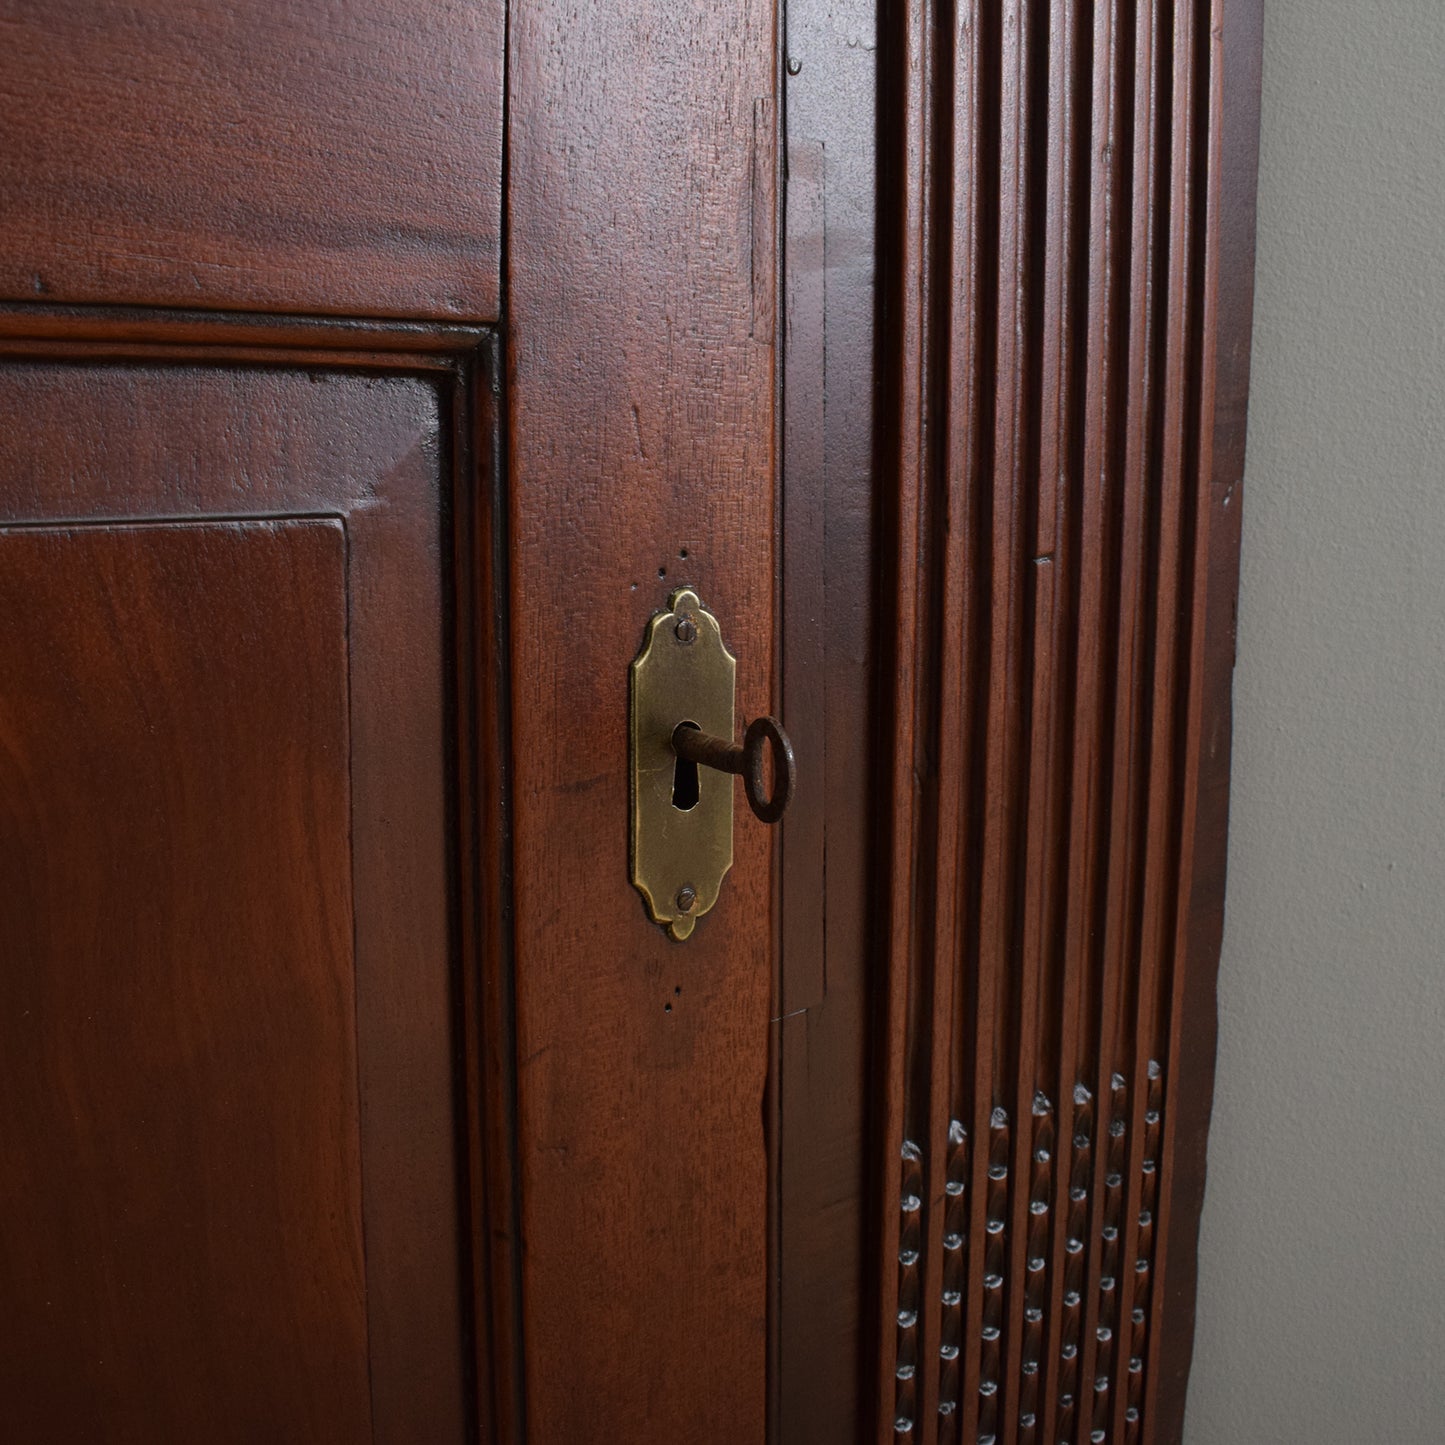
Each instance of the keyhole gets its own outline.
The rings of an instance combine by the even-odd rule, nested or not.
[[[672,801],[674,808],[680,811],[690,811],[697,805],[700,795],[699,773],[696,761],[677,756],[675,762]],[[697,730],[697,725],[689,720],[680,725]]]

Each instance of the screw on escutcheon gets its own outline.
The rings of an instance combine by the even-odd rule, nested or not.
[[[691,912],[697,901],[697,893],[691,885],[685,885],[679,890],[675,900],[678,911],[684,914]]]
[[[677,623],[675,629],[675,637],[684,644],[690,644],[697,638],[697,626],[690,615],[684,615]]]

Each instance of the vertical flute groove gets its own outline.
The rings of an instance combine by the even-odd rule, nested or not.
[[[1037,435],[1032,389],[1033,281],[1031,22],[1036,0],[1016,0],[1005,5],[1001,42],[998,313],[996,326],[997,402],[993,503],[998,520],[994,553],[1008,558],[1004,582],[994,595],[1003,599],[1007,689],[1004,700],[1005,769],[1009,779],[1002,798],[1003,827],[995,845],[1004,860],[993,940],[997,976],[992,1096],[1015,1122],[1010,1143],[998,1167],[1007,1173],[990,1227],[999,1230],[999,1272],[1006,1282],[984,1351],[992,1354],[993,1396],[979,1434],[1009,1445],[1017,1440],[1019,1378],[1016,1367],[1025,1275],[1023,1255],[1031,1088],[1030,1034],[1021,1014],[1030,1002],[1021,900],[1027,888],[1029,817],[1038,792],[1030,716],[1035,665],[1038,565],[1031,565],[1036,529],[1037,481],[1032,447]]]
[[[1169,222],[1160,239],[1166,277],[1155,362],[1163,404],[1152,419],[1156,433],[1151,451],[1158,498],[1153,553],[1155,561],[1152,674],[1152,729],[1148,744],[1149,794],[1138,995],[1133,1028],[1132,1072],[1139,1077],[1149,1068],[1149,1088],[1136,1090],[1133,1120],[1134,1141],[1128,1176],[1134,1196],[1127,1218],[1127,1254],[1142,1265],[1151,1257],[1140,1241],[1152,1242],[1153,1206],[1139,1207],[1151,1181],[1143,1175],[1145,1161],[1157,1161],[1157,1145],[1151,1152],[1148,1119],[1153,1115],[1157,1135],[1160,1105],[1154,1098],[1158,1067],[1154,1060],[1164,1045],[1157,1032],[1165,1007],[1159,996],[1176,910],[1169,888],[1177,875],[1178,775],[1175,766],[1184,716],[1178,676],[1179,641],[1189,627],[1181,609],[1185,538],[1188,525],[1185,467],[1189,421],[1194,255],[1192,240],[1195,194],[1190,165],[1195,131],[1196,0],[1175,0],[1165,18],[1171,23],[1171,45],[1161,48],[1160,159]],[[1115,1439],[1128,1436],[1130,1409],[1138,1416],[1145,1356],[1142,1344],[1129,1350],[1131,1390],[1117,1401],[1112,1424]],[[1136,1293],[1143,1294],[1149,1271],[1142,1268],[1135,1276]]]
[[[1223,239],[1225,55],[1226,15],[1239,44],[1231,65],[1239,98],[1239,77],[1249,74],[1251,48],[1258,63],[1259,9],[1235,0],[1197,0],[1193,6],[1192,139],[1180,155],[1187,165],[1192,198],[1188,237],[1197,262],[1187,290],[1189,305],[1187,344],[1190,363],[1184,398],[1184,486],[1179,643],[1182,659],[1176,704],[1179,711],[1177,863],[1172,879],[1174,922],[1160,981],[1164,1077],[1154,1234],[1156,1268],[1152,1273],[1149,1333],[1159,1340],[1174,1197],[1165,1173],[1175,1154],[1181,1101],[1171,1100],[1167,1074],[1183,1048],[1186,961],[1196,970],[1193,890],[1201,874],[1208,894],[1209,843],[1201,861],[1195,858],[1196,831],[1201,811],[1200,780],[1204,767],[1206,710],[1210,711],[1208,754],[1227,763],[1228,716],[1227,683],[1219,674],[1220,652],[1209,646],[1220,625],[1219,603],[1232,608],[1232,581],[1211,583],[1211,560],[1232,544],[1227,514],[1239,477],[1243,443],[1237,441],[1232,459],[1229,431],[1241,422],[1229,409],[1242,405],[1241,377],[1247,381],[1247,336],[1234,334],[1235,354],[1220,348],[1222,265],[1244,266],[1252,221],[1241,228],[1239,214],[1231,218],[1228,241]],[[1151,1369],[1144,1378],[1144,1440],[1159,1411],[1159,1371]],[[1236,185],[1253,165],[1236,138],[1229,181]],[[1223,813],[1216,801],[1205,813],[1222,825]],[[1229,279],[1237,302],[1243,277],[1237,272]],[[1210,536],[1216,521],[1223,523],[1221,544]],[[1201,1117],[1197,1102],[1189,1101],[1195,1122]],[[1188,1339],[1188,1326],[1171,1332]],[[1223,867],[1217,846],[1213,866]],[[1217,409],[1220,388],[1227,399]],[[1176,1399],[1172,1419],[1182,1408]]]
[[[986,1228],[992,1118],[997,958],[986,942],[996,922],[997,864],[986,878],[987,851],[998,827],[998,801],[992,779],[1001,739],[998,699],[1008,682],[995,674],[999,657],[996,559],[997,522],[991,485],[996,446],[999,163],[1000,14],[990,0],[960,0],[955,62],[954,201],[956,218],[951,381],[950,485],[959,493],[958,514],[967,528],[958,555],[965,560],[962,646],[964,659],[963,696],[967,745],[966,806],[960,811],[961,875],[955,880],[961,923],[956,950],[939,964],[958,978],[948,1051],[954,1065],[946,1080],[957,1116],[966,1120],[976,1144],[971,1162],[969,1227],[963,1308],[966,1348],[961,1373],[959,1437],[968,1445],[978,1439],[987,1381],[979,1345],[990,1291]],[[957,1048],[960,1036],[974,1042],[967,1054]]]
[[[1080,636],[1084,615],[1084,559],[1082,555],[1086,368],[1089,327],[1088,183],[1092,112],[1092,33],[1080,5],[1068,0],[1053,9],[1050,62],[1050,198],[1054,211],[1047,260],[1057,301],[1045,392],[1057,400],[1045,430],[1041,484],[1053,483],[1058,506],[1054,526],[1058,580],[1055,659],[1068,705],[1056,719],[1057,744],[1061,752],[1060,853],[1061,892],[1053,942],[1055,980],[1045,1001],[1057,1017],[1058,1136],[1062,1155],[1056,1174],[1055,1208],[1057,1221],[1048,1255],[1052,1279],[1043,1361],[1041,1434],[1046,1445],[1057,1440],[1060,1399],[1069,1368],[1062,1354],[1070,1329],[1065,1253],[1075,1206],[1070,1178],[1076,1107],[1075,1065],[1082,980],[1079,966],[1078,889],[1081,850],[1070,846],[1092,808],[1090,734],[1093,721],[1088,675],[1089,638]]]

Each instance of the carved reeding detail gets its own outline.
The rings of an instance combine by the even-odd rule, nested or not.
[[[1010,1124],[1006,1109],[997,1106],[991,1111],[986,1194],[982,1323],[979,1342],[979,1397],[977,1436],[980,1442],[998,1438],[1004,1366],[1002,1343],[1009,1267],[1008,1233]]]
[[[914,1272],[900,1270],[896,1237],[884,1238],[882,1298],[921,1300],[908,1436],[924,1445],[1073,1445],[1118,1439],[1153,1445],[1152,1401],[1177,1418],[1188,1312],[1161,1332],[1162,1267],[1187,1269],[1187,1242],[1169,1245],[1172,1178],[1188,1193],[1197,1170],[1171,1170],[1171,1150],[1201,1147],[1200,1059],[1182,1044],[1185,1009],[1208,1007],[1209,929],[1194,943],[1198,887],[1214,897],[1216,854],[1198,838],[1195,818],[1221,816],[1199,778],[1220,778],[1200,719],[1219,717],[1212,567],[1232,586],[1233,513],[1220,520],[1216,407],[1223,25],[1235,15],[1252,44],[1259,7],[1247,0],[1014,0],[1004,6],[907,0],[891,54],[901,101],[891,137],[898,189],[885,276],[896,327],[885,420],[898,478],[890,495],[893,565],[890,872],[882,1140],[893,1156],[905,1137],[923,1147],[921,1200]],[[880,1359],[880,1439],[903,1411],[888,1347]],[[880,1218],[900,1218],[891,1184]]]
[[[943,1216],[939,1346],[939,1441],[955,1441],[958,1429],[958,1406],[961,1387],[960,1370],[964,1325],[964,1294],[966,1285],[968,1215],[967,1185],[970,1157],[968,1134],[964,1125],[956,1119],[950,1122],[945,1173]]]
[[[918,1400],[918,1379],[919,1318],[922,1273],[921,1264],[924,1176],[921,1150],[915,1142],[905,1139],[900,1150],[901,1161],[899,1209],[900,1214],[896,1328],[896,1356],[894,1406],[894,1434],[898,1440],[913,1440]]]
[[[1148,1320],[1152,1285],[1155,1242],[1155,1222],[1160,1196],[1160,1147],[1162,1143],[1164,1093],[1162,1069],[1156,1060],[1148,1064],[1147,1108],[1144,1117],[1144,1154],[1138,1195],[1140,1206],[1137,1222],[1136,1261],[1131,1283],[1130,1314],[1127,1330],[1128,1346],[1128,1375],[1125,1438],[1132,1445],[1141,1438],[1145,1367],[1147,1359]]]
[[[1072,1139],[1068,1217],[1066,1228],[1062,1306],[1057,1439],[1068,1442],[1073,1436],[1078,1411],[1079,1363],[1083,1315],[1083,1293],[1086,1286],[1086,1248],[1092,1168],[1094,1119],[1093,1096],[1084,1084],[1075,1087],[1074,1135]]]
[[[1112,1396],[1118,1384],[1117,1364],[1120,1300],[1128,1293],[1128,1280],[1122,1277],[1126,1267],[1121,1251],[1124,1198],[1124,1171],[1127,1161],[1128,1086],[1122,1075],[1115,1073],[1110,1080],[1109,1122],[1103,1146],[1105,1154],[1102,1219],[1096,1292],[1090,1442],[1107,1440]]]
[[[968,1279],[970,1140],[962,1121],[951,1121],[945,1147],[942,1203],[931,1220],[923,1189],[930,1162],[911,1139],[900,1146],[900,1230],[893,1436],[904,1441],[929,1438],[946,1445],[961,1441],[963,1369],[971,1349],[979,1383],[976,1438],[983,1445],[1011,1438],[1023,1445],[1069,1445],[1113,1439],[1109,1423],[1116,1392],[1125,1391],[1125,1440],[1140,1440],[1155,1232],[1153,1222],[1162,1183],[1158,1161],[1164,1093],[1163,1068],[1150,1061],[1144,1124],[1144,1161],[1131,1190],[1123,1171],[1128,1167],[1130,1087],[1122,1075],[1112,1075],[1102,1143],[1097,1142],[1095,1099],[1082,1082],[1073,1091],[1073,1133],[1061,1142],[1057,1136],[1058,1111],[1043,1090],[1036,1090],[1030,1116],[1024,1279],[1010,1279],[1009,1211],[1016,1186],[1010,1163],[1014,1127],[1002,1105],[990,1111],[981,1275]],[[937,1338],[937,1424],[929,1437],[917,1417],[922,1398],[920,1339]],[[1068,1180],[1061,1255],[1055,1251],[1053,1206],[1056,1170]],[[921,1298],[928,1248],[940,1250],[942,1288],[936,1301]],[[1006,1311],[1015,1292],[1020,1292],[1023,1327],[1016,1352],[1006,1351]],[[1055,1258],[1062,1258],[1059,1328],[1050,1331],[1047,1319]],[[1125,1259],[1123,1212],[1131,1198],[1139,1201],[1135,1250]],[[1047,1435],[1044,1383],[1057,1380],[1053,1434]],[[978,1309],[979,1332],[971,1342],[963,1336],[971,1299]],[[1057,1369],[1050,1372],[1044,1350],[1050,1337],[1059,1339]],[[1090,1199],[1097,1164],[1103,1168],[1101,1193]],[[1084,1328],[1094,1331],[1094,1351],[1085,1350]],[[1086,1355],[1094,1361],[1088,1379],[1081,1375]]]
[[[1024,1302],[1024,1326],[1021,1349],[1018,1425],[1020,1445],[1035,1445],[1039,1438],[1040,1386],[1046,1335],[1046,1312],[1049,1304],[1048,1271],[1052,1232],[1050,1215],[1055,1145],[1055,1109],[1046,1095],[1036,1091],[1032,1112],[1033,1126]]]

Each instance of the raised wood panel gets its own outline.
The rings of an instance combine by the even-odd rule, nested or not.
[[[0,103],[8,119],[0,160],[0,297],[483,320],[499,314],[504,0],[455,5],[433,0],[399,7],[377,0],[318,6],[297,0],[154,0],[0,0]]]
[[[518,1138],[527,1436],[540,1441],[625,1438],[635,1445],[762,1441],[765,1421],[769,1175],[765,1109],[774,964],[770,835],[738,800],[734,863],[717,906],[680,945],[649,922],[628,868],[628,665],[670,588],[689,583],[715,612],[738,663],[738,712],[748,718],[772,709],[775,549],[773,313],[776,13],[770,0],[669,10],[527,0],[511,10],[507,317],[513,737]],[[817,786],[802,764],[799,791]]]
[[[899,69],[900,224],[897,231],[892,446],[901,481],[895,509],[894,800],[878,1189],[881,1236],[877,1439],[1027,1445],[1178,1441],[1192,1325],[1192,1265],[1212,1069],[1213,989],[1222,901],[1229,672],[1247,359],[1259,11],[1258,0],[1020,1],[1003,7],[960,4],[955,23],[929,3],[910,7]]]
[[[49,339],[57,359],[0,366],[0,510],[7,660],[10,718],[8,863],[49,891],[4,924],[25,934],[36,968],[6,983],[52,990],[44,1016],[4,1015],[21,1040],[35,1027],[58,1085],[53,1099],[21,1110],[55,1126],[42,1138],[5,1130],[7,1176],[56,1192],[66,1131],[83,1124],[104,1147],[73,1150],[56,1256],[46,1265],[39,1220],[0,1229],[4,1277],[29,1280],[28,1308],[5,1314],[8,1409],[39,1412],[63,1372],[73,1408],[92,1422],[61,1438],[99,1435],[114,1416],[135,1439],[464,1440],[474,1418],[470,1265],[488,1180],[463,1153],[460,997],[478,992],[481,957],[460,973],[453,777],[456,750],[474,724],[469,683],[449,663],[453,526],[461,573],[481,550],[486,483],[454,511],[453,462],[474,457],[470,369],[380,373],[377,353],[358,371],[216,364],[222,355],[175,344],[166,363],[86,364],[87,344]],[[73,1286],[94,1269],[106,1274],[85,1318],[34,1317],[44,1286]],[[499,909],[493,881],[469,875],[462,890],[475,914]],[[21,1343],[43,1323],[50,1377],[31,1369]],[[483,770],[467,774],[468,805],[497,807]],[[58,729],[53,766],[37,730],[46,718]]]
[[[0,1081],[9,1123],[0,1136],[0,1288],[6,1301],[0,1371],[8,1431],[27,1439],[359,1440],[370,1432],[351,923],[345,545],[340,521],[0,531],[0,669],[4,682],[0,855],[7,901],[1,925]],[[223,653],[214,645],[218,630],[236,639]]]

